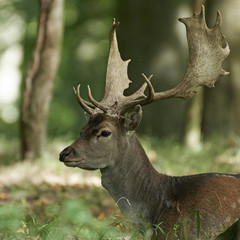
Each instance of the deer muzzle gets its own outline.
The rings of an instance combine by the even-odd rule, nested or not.
[[[70,146],[69,146],[63,150],[59,155],[59,159],[61,162],[65,162],[69,156],[70,156],[73,151],[73,148]]]

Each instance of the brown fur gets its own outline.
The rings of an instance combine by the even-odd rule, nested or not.
[[[234,174],[226,174],[210,173],[179,177],[173,177],[158,173],[151,164],[136,136],[134,132],[129,132],[124,129],[122,120],[117,121],[108,117],[100,116],[93,119],[83,129],[79,139],[61,153],[63,157],[64,152],[68,151],[68,155],[59,159],[69,166],[78,167],[91,170],[100,169],[102,174],[102,184],[108,191],[117,203],[120,209],[127,217],[132,219],[140,226],[145,223],[149,223],[153,226],[159,224],[167,236],[167,238],[160,231],[157,239],[182,239],[184,234],[185,239],[214,239],[237,221],[240,216],[240,175]],[[102,129],[111,131],[111,137],[101,137],[100,133]]]

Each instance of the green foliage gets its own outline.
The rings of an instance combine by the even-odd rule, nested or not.
[[[200,233],[200,229],[201,225],[200,214],[199,210],[196,210],[196,215],[197,229],[197,235],[199,239]]]
[[[0,153],[1,165],[9,165],[15,163],[20,159],[18,139],[14,138],[10,136],[0,136]]]
[[[146,226],[140,232],[132,226],[130,221],[114,213],[113,208],[117,208],[114,204],[109,195],[101,188],[75,187],[41,184],[38,187],[27,181],[23,182],[19,182],[19,186],[15,185],[11,185],[6,189],[0,189],[0,199],[6,199],[6,204],[0,205],[0,239],[6,240],[15,239],[61,240],[64,239],[124,239],[124,237],[135,240],[137,237],[141,239],[149,240],[151,235],[156,233],[166,235],[160,224],[156,225],[152,229]],[[150,158],[157,169],[161,172],[176,175],[181,175],[212,171],[221,172],[233,172],[239,170],[239,138],[237,137],[223,140],[218,137],[213,138],[202,146],[202,150],[195,152],[188,149],[181,144],[171,140],[161,140],[154,138],[143,136],[141,140]],[[86,173],[78,169],[69,169],[62,165],[57,160],[57,156],[58,152],[53,151],[53,155],[48,158],[38,160],[32,163],[33,166],[38,168],[37,173],[47,178],[47,174],[61,176],[67,172],[72,174],[77,172]],[[0,141],[1,151],[1,157],[5,162],[1,161],[2,166],[11,163],[16,159],[16,155],[17,141],[1,138]],[[16,175],[23,174],[17,166],[25,168],[31,167],[31,163],[21,163],[23,164],[11,165],[11,171],[15,171]],[[200,212],[197,211],[193,213],[196,217],[196,229],[199,234],[201,230]],[[170,234],[177,237],[178,230],[180,226],[176,225]],[[52,149],[56,148],[57,142],[51,144]],[[68,143],[62,143],[63,147]],[[99,217],[103,213],[103,217]]]
[[[66,0],[64,6],[64,37],[62,47],[60,66],[55,81],[54,94],[50,108],[48,126],[48,135],[52,138],[59,136],[77,136],[81,128],[86,122],[83,116],[83,112],[78,105],[72,93],[72,87],[82,83],[82,97],[87,98],[86,85],[90,84],[94,96],[98,101],[103,95],[109,44],[108,39],[109,31],[113,17],[119,18],[123,26],[119,28],[119,39],[121,54],[134,59],[129,66],[129,75],[133,82],[133,89],[143,81],[139,80],[141,71],[152,71],[157,65],[156,78],[153,83],[158,90],[158,79],[161,78],[161,88],[165,89],[169,83],[172,88],[173,81],[172,77],[178,72],[177,68],[181,69],[182,61],[170,70],[171,64],[166,68],[168,59],[172,59],[174,48],[164,57],[173,41],[178,39],[174,30],[177,17],[174,15],[187,5],[187,0],[157,1],[149,3],[142,1],[135,5],[122,1],[100,0]],[[1,39],[0,49],[0,59],[5,50],[16,44],[22,49],[23,59],[20,68],[22,80],[26,75],[27,69],[30,64],[36,38],[39,13],[39,1],[19,0],[2,0],[0,11],[0,29],[3,33],[20,23],[21,27],[7,34]],[[163,103],[154,108],[150,106],[144,110],[144,116],[148,116],[142,122],[138,132],[150,132],[155,135],[168,135],[173,134],[178,138],[184,131],[184,105],[177,100],[171,100]],[[0,108],[0,133],[10,137],[19,136],[18,122],[8,123],[3,120]],[[21,104],[23,82],[22,82],[16,102],[11,103],[17,110]],[[158,65],[163,57],[167,61],[163,66]],[[181,44],[176,41],[177,48],[181,52],[185,50],[177,45]],[[180,54],[177,58],[183,59]],[[175,119],[171,116],[180,116]],[[17,39],[15,35],[20,35]],[[6,39],[3,44],[2,39]],[[221,131],[225,128],[222,126]]]
[[[197,173],[216,172],[238,172],[239,170],[240,139],[236,135],[228,138],[223,138],[217,135],[210,138],[203,143],[201,148],[197,151],[191,149],[185,146],[180,142],[175,141],[167,138],[163,139],[159,139],[154,137],[145,136],[141,136],[140,139],[149,157],[153,164],[160,172],[165,173],[171,175],[188,175]]]
[[[158,224],[153,226],[154,237],[155,235],[157,238],[158,234],[162,234],[162,235],[166,236],[166,234],[161,226],[162,224],[162,222]]]
[[[66,135],[66,129],[73,133],[75,128],[79,131],[85,122],[82,111],[78,105],[72,91],[72,87],[81,83],[83,89],[86,89],[86,85],[90,83],[94,96],[98,99],[102,97],[104,86],[108,52],[108,37],[116,2],[108,0],[80,0],[67,0],[64,5],[64,38],[62,46],[61,61],[55,82],[54,94],[49,114],[48,129],[50,137],[62,135]],[[18,19],[22,24],[22,29],[18,30],[21,37],[17,43],[22,47],[23,53],[23,61],[21,65],[21,71],[22,79],[24,79],[31,60],[36,38],[38,24],[39,10],[39,1],[18,0],[10,1],[4,0],[3,5],[0,9],[0,21],[1,19],[0,29],[9,28],[14,24],[14,19]],[[5,123],[1,117],[1,108],[0,111],[0,129],[1,133],[10,136],[18,136],[19,127],[17,122],[11,123]],[[0,50],[0,59],[2,53],[9,47],[11,42],[7,41],[6,46],[1,43]],[[13,104],[20,106],[22,95],[22,90],[24,83],[22,83],[19,96],[18,102]],[[86,90],[82,96],[86,97]]]
[[[143,236],[127,225],[128,224],[125,220],[121,220],[116,217],[99,220],[92,215],[84,201],[80,200],[65,200],[61,206],[54,204],[48,205],[45,209],[44,213],[48,218],[45,223],[27,212],[27,208],[19,205],[4,205],[0,207],[0,239],[8,240],[13,239],[30,239],[49,240],[84,239],[88,240],[93,239],[115,239],[119,237],[122,238],[127,234],[133,237],[128,239],[134,239],[138,236]]]
[[[95,98],[99,100],[102,96],[104,89],[106,66],[107,66],[108,48],[109,45],[108,40],[109,31],[111,26],[115,5],[114,1],[105,0],[97,1],[99,0],[87,1],[71,0],[65,2],[64,21],[65,25],[64,32],[64,40],[62,49],[61,62],[56,81],[53,99],[50,110],[48,127],[50,136],[65,135],[66,129],[70,132],[75,132],[75,137],[80,132],[81,128],[86,122],[82,110],[79,106],[73,94],[72,88],[81,83],[82,89],[82,96],[87,100],[87,93],[86,88],[89,83]]]
[[[21,220],[22,220],[24,215],[23,208],[19,206],[16,206],[6,205],[4,206],[0,206],[0,232],[4,232],[6,229],[9,234],[16,232],[20,227],[21,225]]]

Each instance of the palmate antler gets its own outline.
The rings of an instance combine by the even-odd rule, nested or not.
[[[119,53],[116,35],[116,29],[119,24],[114,19],[110,35],[110,50],[107,69],[106,79],[105,94],[102,101],[98,102],[92,97],[90,88],[88,85],[88,94],[90,102],[83,100],[80,96],[80,84],[78,87],[77,92],[74,87],[74,92],[81,106],[91,115],[101,112],[111,115],[120,115],[128,109],[136,105],[146,105],[152,102],[169,98],[175,98],[190,99],[196,92],[196,88],[200,86],[214,87],[215,83],[221,75],[227,75],[228,73],[221,68],[223,62],[229,54],[230,49],[221,32],[221,15],[219,11],[217,13],[216,23],[213,29],[209,29],[206,24],[205,17],[205,10],[203,5],[200,15],[195,14],[191,17],[187,18],[181,18],[178,20],[186,25],[187,37],[189,49],[189,61],[187,70],[182,80],[175,88],[165,91],[156,93],[150,81],[153,76],[147,77],[143,74],[145,82],[139,90],[129,96],[124,96],[124,90],[128,88],[131,82],[128,78],[127,71],[129,61],[123,61]],[[148,97],[144,93],[147,87],[148,89]]]

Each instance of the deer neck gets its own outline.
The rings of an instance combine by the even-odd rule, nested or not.
[[[120,153],[116,159],[114,165],[102,170],[101,169],[102,177],[102,184],[114,199],[118,205],[123,214],[137,222],[148,222],[153,223],[153,216],[157,214],[150,209],[155,209],[155,206],[160,206],[162,201],[161,193],[164,180],[166,176],[159,173],[152,166],[144,150],[138,140],[135,134],[132,134],[127,140],[118,147],[122,148]]]

